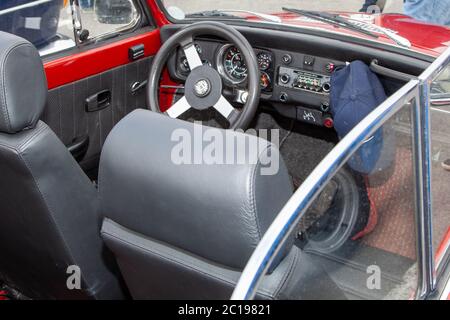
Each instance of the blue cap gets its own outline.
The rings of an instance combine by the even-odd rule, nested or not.
[[[354,61],[347,66],[334,72],[331,79],[330,108],[334,121],[334,127],[341,139],[347,135],[350,131],[378,106],[388,98],[379,79],[369,68],[366,64],[360,61]],[[366,141],[349,161],[349,166],[354,170],[364,174],[368,174],[377,169],[376,166],[382,152],[383,146],[383,130],[379,129],[374,135]]]

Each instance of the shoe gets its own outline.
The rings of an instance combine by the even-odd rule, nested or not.
[[[442,166],[445,170],[450,171],[450,159],[448,159],[442,162]]]

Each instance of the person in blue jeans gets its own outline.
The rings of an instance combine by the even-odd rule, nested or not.
[[[415,18],[415,19],[436,24],[450,26],[450,0],[405,0],[404,6],[405,14]]]
[[[378,6],[381,12],[383,11],[386,1],[384,0],[365,0],[365,1],[362,8],[359,11],[364,13],[369,12],[371,7],[374,6]]]
[[[93,7],[93,1],[95,0],[79,0],[80,7],[84,9],[91,8]]]

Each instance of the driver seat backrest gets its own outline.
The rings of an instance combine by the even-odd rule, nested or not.
[[[114,253],[131,294],[136,299],[228,299],[244,267],[262,237],[293,192],[292,184],[283,160],[280,156],[278,171],[276,164],[278,149],[267,141],[254,136],[232,131],[206,127],[181,120],[175,120],[160,114],[146,110],[136,110],[119,122],[109,135],[103,149],[100,163],[99,184],[101,212],[105,217],[102,229],[102,235],[107,245]],[[336,297],[336,292],[340,292],[328,276],[312,258],[293,245],[291,240],[272,265],[256,297],[263,299],[296,298],[319,298]],[[196,150],[204,151],[209,143],[201,139],[205,136],[239,141],[249,146],[252,142],[259,146],[257,150],[245,147],[245,163],[235,161],[244,154],[238,154],[238,142],[224,149],[235,160],[220,164],[189,164],[189,160],[195,162]],[[267,161],[262,161],[267,151],[273,160],[272,174],[261,169]],[[188,155],[183,165],[177,157],[182,154]],[[208,154],[205,150],[203,160],[209,163]]]
[[[72,157],[67,149],[47,125],[39,120],[46,103],[47,93],[47,83],[41,59],[37,51],[31,43],[14,35],[0,32],[0,282],[17,290],[27,297],[35,299],[69,299],[124,298],[121,287],[113,271],[114,261],[109,261],[99,234],[101,222],[98,213],[98,198],[96,189]],[[70,290],[67,285],[69,275],[78,275],[76,267],[81,271],[80,278],[81,289]],[[77,285],[75,278],[71,284]]]

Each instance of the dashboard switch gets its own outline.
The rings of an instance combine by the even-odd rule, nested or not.
[[[323,121],[323,124],[325,127],[330,129],[334,127],[334,123],[333,119],[329,116],[327,117],[325,117]]]
[[[314,65],[315,61],[315,57],[311,56],[305,56],[304,59],[304,65],[310,67],[312,67]]]
[[[330,62],[326,65],[326,67],[325,68],[328,73],[333,73],[335,70],[336,69],[336,65],[334,63]]]

